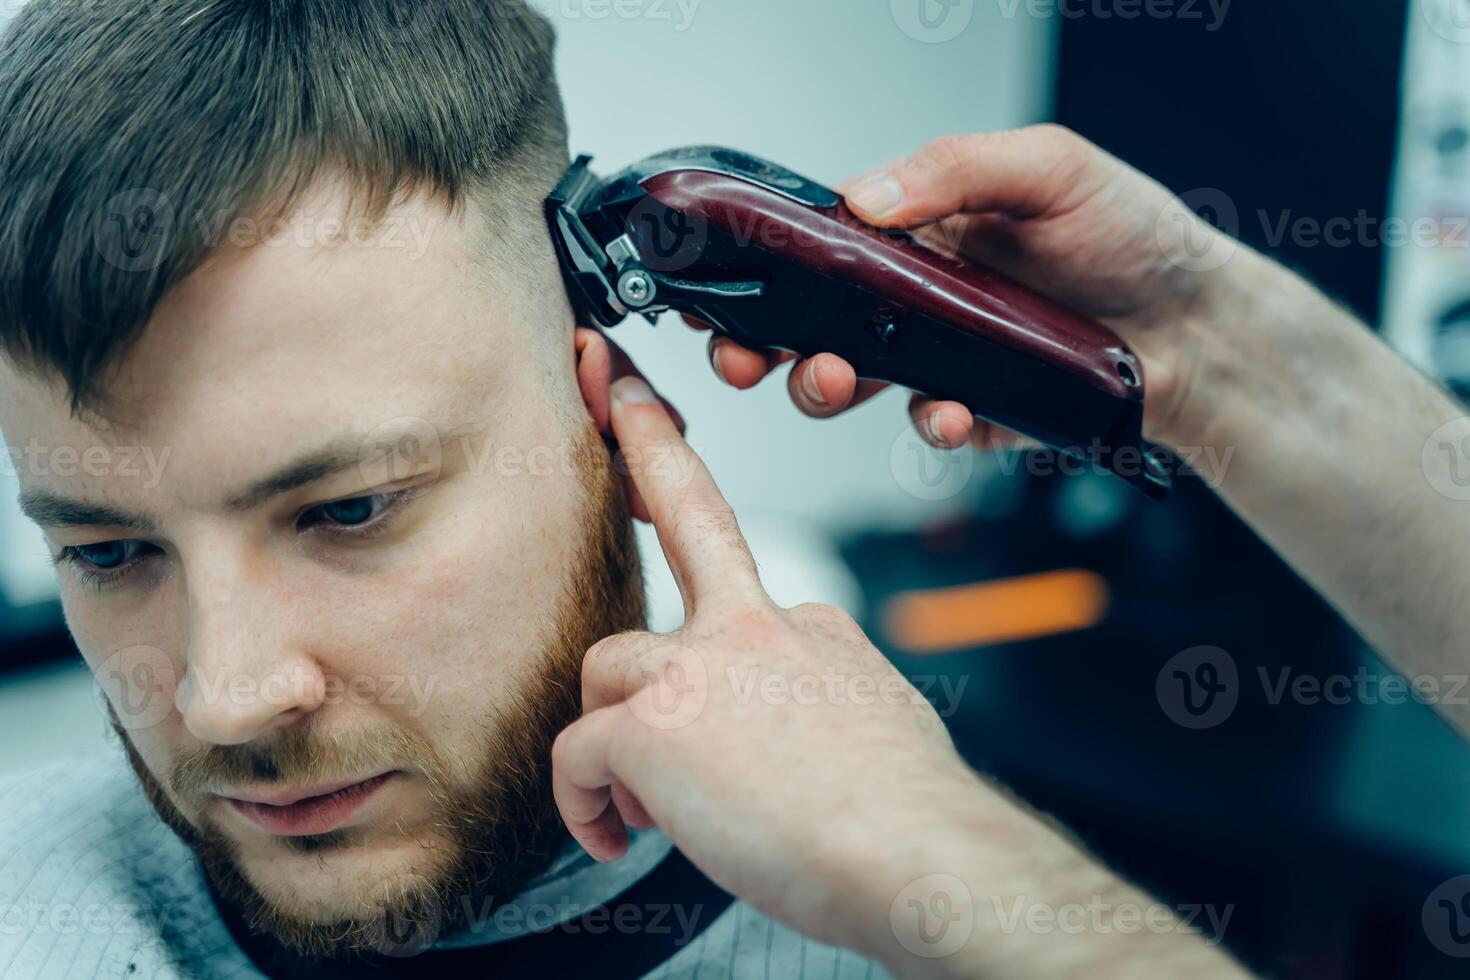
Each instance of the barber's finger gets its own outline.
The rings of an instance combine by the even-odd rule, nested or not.
[[[942,449],[955,449],[967,442],[978,451],[989,451],[1008,447],[1021,448],[1039,448],[1041,444],[1008,429],[972,415],[961,403],[934,401],[915,394],[910,403],[910,414],[917,432],[930,444]]]
[[[657,677],[677,651],[677,647],[668,643],[666,637],[644,631],[634,631],[608,637],[593,645],[584,655],[581,672],[582,709],[586,714],[626,700],[652,679]]]
[[[965,445],[969,439],[975,423],[974,415],[961,404],[953,401],[936,401],[915,394],[910,400],[909,411],[916,431],[930,445],[940,449],[955,449]]]
[[[1116,161],[1077,134],[1052,124],[1011,131],[946,137],[931,142],[911,156],[841,185],[849,207],[867,222],[886,227],[911,227],[963,212],[1003,212],[1022,219],[1063,212],[1069,203],[1089,196],[1109,178]]]
[[[610,338],[606,338],[611,360],[611,378],[614,383],[621,377],[635,377],[651,385],[646,377],[623,349]],[[687,432],[687,423],[672,402],[660,395],[660,400],[670,415],[681,434]]]
[[[758,351],[745,348],[727,337],[717,334],[710,339],[709,355],[712,368],[721,379],[733,387],[744,390],[754,386],[780,365],[795,359],[797,355],[787,351]]]
[[[770,602],[760,584],[754,561],[732,511],[702,460],[684,440],[663,407],[646,384],[632,377],[618,381],[612,388],[612,425],[624,464],[647,507],[684,601],[687,619],[708,603]]]
[[[788,389],[793,402],[807,415],[818,418],[827,418],[857,406],[885,389],[887,385],[881,382],[859,379],[849,363],[838,355],[823,353],[799,362],[794,366],[788,378]]]
[[[709,343],[709,357],[715,373],[730,386],[743,390],[753,387],[781,365],[798,360],[788,379],[790,394],[796,405],[807,415],[818,418],[830,417],[860,404],[886,388],[884,383],[859,380],[850,365],[837,355],[826,353],[802,360],[791,351],[756,351],[745,348],[727,337],[715,333]],[[711,329],[701,321],[688,320],[697,329]]]
[[[648,380],[626,352],[611,338],[601,331],[585,327],[576,327],[574,334],[574,346],[580,362],[578,367],[579,383],[596,389],[586,391],[586,400],[594,422],[600,432],[607,433],[611,430],[608,409],[607,387],[620,377],[631,376]],[[664,403],[682,434],[686,429],[686,424],[676,407],[665,399]]]
[[[613,802],[625,824],[635,829],[644,830],[654,827],[656,823],[638,798],[620,781],[615,781],[611,788]]]
[[[604,383],[610,385],[621,377],[636,377],[648,381],[627,353],[614,341],[606,335],[588,328],[578,328],[576,342],[578,352],[585,362],[584,367],[590,379],[607,379]],[[610,408],[610,397],[600,397],[594,391],[587,400],[593,414],[594,422],[604,434],[611,433]],[[645,523],[652,522],[647,507],[632,480],[624,480],[630,512],[634,518]],[[681,434],[687,431],[687,425],[681,414],[669,400],[658,396]],[[603,343],[599,345],[589,343],[592,337],[600,337]],[[606,357],[606,365],[594,363],[597,357]]]
[[[581,694],[583,713],[591,714],[607,706],[621,703],[636,693],[650,678],[663,670],[676,648],[670,646],[665,638],[641,630],[609,636],[590,648],[583,657]],[[612,803],[625,825],[638,829],[648,829],[656,824],[636,795],[619,780],[614,780],[610,788]]]
[[[626,480],[629,510],[634,519],[646,524],[652,524],[652,518],[636,487],[631,480]]]
[[[612,799],[612,785],[618,779],[611,767],[611,745],[618,727],[624,723],[627,710],[622,704],[585,715],[562,732],[552,746],[552,787],[554,800],[570,835],[597,861],[611,861],[626,853],[628,838],[623,820]]]

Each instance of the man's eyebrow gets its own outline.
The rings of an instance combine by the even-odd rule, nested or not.
[[[19,500],[20,509],[30,519],[43,528],[78,527],[116,527],[151,534],[157,527],[156,522],[147,516],[123,511],[104,505],[88,503],[63,496],[48,490],[26,490],[21,493]]]
[[[257,508],[277,496],[312,484],[363,463],[362,443],[358,442],[349,447],[344,443],[304,455],[251,484],[247,489],[227,499],[227,508],[237,511],[247,511]]]
[[[242,492],[226,498],[226,505],[230,510],[245,511],[255,509],[277,496],[312,484],[356,467],[366,468],[389,456],[400,456],[410,460],[420,456],[432,460],[411,431],[394,438],[392,433],[386,436],[345,438],[334,440],[323,448],[304,454],[250,485]],[[452,441],[462,438],[471,430],[467,425],[436,432],[439,453]]]

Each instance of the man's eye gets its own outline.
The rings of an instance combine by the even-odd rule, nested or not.
[[[381,493],[322,504],[309,509],[302,515],[301,522],[303,527],[316,526],[348,528],[362,527],[371,523],[381,516],[395,500],[394,494]]]
[[[144,542],[132,540],[119,540],[95,544],[75,546],[71,550],[76,558],[86,566],[98,571],[110,571],[118,569],[137,559],[148,546]]]
[[[99,590],[118,582],[131,573],[134,567],[160,551],[156,546],[137,540],[118,540],[92,544],[63,547],[55,558],[57,563],[71,566],[81,582]]]

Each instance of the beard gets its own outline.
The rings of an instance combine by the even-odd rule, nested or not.
[[[191,823],[143,760],[109,703],[109,716],[156,814],[196,852],[220,911],[255,933],[266,934],[289,956],[319,959],[374,955],[411,956],[483,917],[547,867],[568,838],[551,794],[550,752],[555,737],[581,714],[580,676],[583,654],[602,637],[646,626],[643,581],[626,498],[602,440],[589,427],[578,440],[572,457],[584,490],[580,523],[585,531],[554,615],[554,632],[535,669],[490,717],[481,719],[473,757],[482,761],[477,770],[459,778],[428,742],[405,728],[377,726],[323,737],[309,717],[267,741],[235,745],[214,745],[176,757],[165,777],[176,798],[200,799],[213,787],[253,783],[323,784],[346,773],[413,768],[426,782],[435,827],[444,841],[424,845],[425,866],[390,874],[356,898],[361,910],[349,915],[332,915],[271,899],[253,885],[242,868],[235,843],[206,819]],[[343,830],[314,836],[281,838],[281,843],[299,853],[325,854],[354,846],[355,832]]]

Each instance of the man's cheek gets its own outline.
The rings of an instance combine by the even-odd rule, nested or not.
[[[326,628],[319,645],[327,682],[325,693],[328,703],[356,707],[376,706],[397,717],[422,717],[428,709],[428,701],[437,698],[445,682],[445,674],[457,672],[462,650],[475,642],[495,642],[484,630],[484,595],[466,582],[466,569],[447,567],[447,563],[428,561],[385,580],[359,586],[349,607]]]
[[[357,605],[359,613],[351,627],[359,668],[371,672],[389,709],[403,719],[453,720],[484,716],[494,709],[508,682],[537,660],[550,638],[542,634],[554,622],[562,574],[508,559],[525,547],[491,547],[485,538],[471,540],[467,537],[442,543],[440,552],[386,583]]]
[[[191,822],[197,822],[198,814],[191,812],[191,801],[175,799],[166,789],[169,769],[182,752],[197,745],[184,727],[182,717],[176,710],[155,724],[128,726],[119,711],[99,692],[99,699],[116,735],[134,758],[134,766],[141,764],[157,785]]]
[[[175,638],[159,629],[137,629],[135,624],[114,621],[83,604],[67,603],[65,609],[72,636],[92,676],[94,699],[99,710],[124,731],[141,734],[165,726],[177,717],[176,702],[179,686],[187,674],[181,657],[172,652],[179,648]]]

